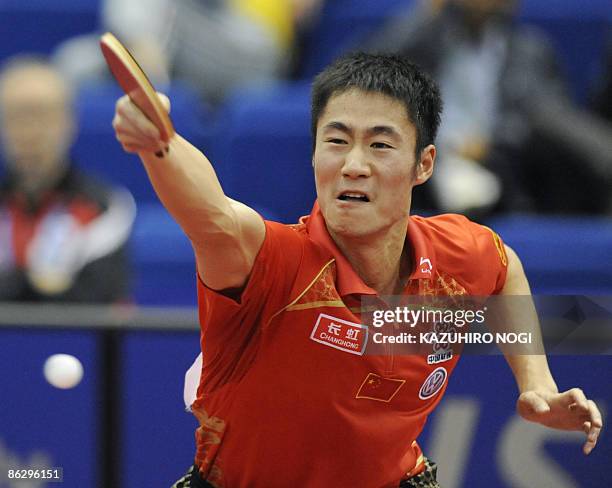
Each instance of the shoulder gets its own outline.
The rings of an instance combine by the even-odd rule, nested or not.
[[[461,215],[453,214],[445,214],[427,218],[415,216],[410,219],[416,224],[434,250],[438,273],[448,274],[464,284],[470,293],[482,293],[486,294],[495,293],[504,282],[507,265],[507,259],[503,242],[498,234],[488,227],[476,223]]]
[[[260,252],[257,257],[252,276],[255,280],[275,287],[281,295],[288,297],[294,297],[296,290],[303,290],[329,263],[334,258],[333,254],[309,235],[308,226],[303,224],[288,225],[266,220],[266,236]]]
[[[240,310],[251,310],[256,314],[263,307],[266,313],[275,312],[290,302],[295,289],[302,289],[304,284],[312,281],[312,275],[323,259],[321,248],[310,239],[306,226],[302,224],[289,225],[265,219],[265,237],[253,264],[251,272],[244,288],[230,295],[208,288],[199,278],[198,289],[201,324],[207,324],[211,319],[202,315],[205,311],[216,314],[221,310],[220,315],[226,318]]]
[[[303,223],[293,224],[284,224],[272,221],[265,221],[266,227],[266,239],[269,238],[273,245],[272,248],[282,254],[286,260],[295,261],[299,261],[303,267],[316,267],[321,263],[326,262],[334,256],[322,246],[310,238],[307,225]]]
[[[485,226],[472,221],[463,215],[455,214],[443,214],[431,217],[412,216],[411,221],[415,223],[419,228],[426,235],[436,248],[443,248],[443,250],[448,250],[459,249],[468,250],[476,245],[476,241],[484,235],[490,238],[497,234],[489,228]]]

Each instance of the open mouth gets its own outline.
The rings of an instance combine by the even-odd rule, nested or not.
[[[364,202],[368,202],[370,201],[368,197],[364,194],[353,192],[345,192],[341,194],[340,194],[338,198],[339,200],[344,201]]]

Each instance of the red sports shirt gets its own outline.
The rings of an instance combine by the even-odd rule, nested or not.
[[[397,487],[401,480],[422,470],[422,455],[415,441],[428,416],[440,400],[458,357],[429,366],[425,357],[414,355],[372,355],[362,354],[364,329],[358,316],[361,295],[375,295],[375,291],[364,284],[330,238],[317,203],[310,215],[293,226],[266,221],[266,236],[239,303],[199,284],[199,302],[204,364],[197,399],[192,408],[199,421],[196,461],[202,476],[216,487],[362,487],[366,488]],[[403,293],[431,295],[492,295],[500,291],[506,279],[506,258],[501,241],[492,231],[455,214],[428,218],[410,217],[407,238],[417,265]]]

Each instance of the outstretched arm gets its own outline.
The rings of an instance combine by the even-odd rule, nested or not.
[[[150,180],[161,201],[189,238],[194,249],[200,276],[206,285],[214,289],[238,288],[244,285],[250,273],[257,254],[265,238],[265,225],[257,213],[245,205],[226,197],[210,162],[199,150],[177,134],[167,144],[161,141],[158,130],[125,95],[118,100],[113,125],[117,138],[127,152],[138,153],[144,165]],[[161,159],[155,153],[169,145],[169,150]],[[170,106],[168,98],[160,94],[162,101],[168,111]]]
[[[521,355],[505,354],[506,359],[512,370],[518,386],[520,394],[517,403],[517,411],[524,419],[553,428],[571,431],[583,431],[588,435],[582,450],[588,455],[595,446],[602,426],[602,417],[595,403],[586,397],[582,390],[575,388],[560,393],[549,369],[547,359],[544,354]],[[506,282],[500,295],[531,296],[531,291],[520,260],[514,251],[506,245],[506,251],[508,258],[508,269]],[[519,320],[522,331],[525,323],[531,324],[531,333],[536,341],[541,342],[538,318],[533,303],[530,299],[528,310],[523,307],[504,307],[504,322],[510,327]]]

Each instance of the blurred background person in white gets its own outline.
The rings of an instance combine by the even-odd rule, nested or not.
[[[131,51],[153,81],[161,85],[171,79],[183,80],[195,87],[204,99],[214,105],[220,102],[229,91],[238,86],[269,82],[286,76],[291,72],[299,33],[316,17],[323,0],[103,0],[101,15],[103,29],[112,31]],[[70,39],[59,46],[54,57],[63,70],[75,81],[80,82],[101,79],[107,75],[107,70],[99,53],[98,34]]]

